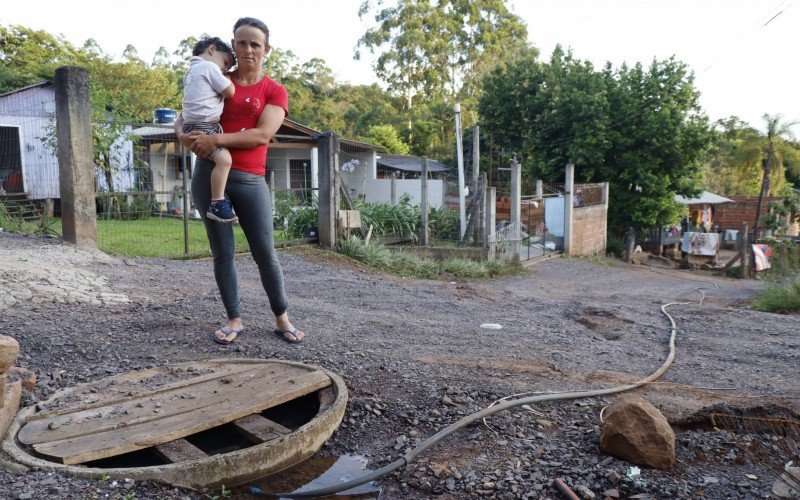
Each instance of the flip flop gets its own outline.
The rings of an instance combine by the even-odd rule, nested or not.
[[[292,326],[292,327],[285,329],[275,329],[274,334],[278,336],[285,341],[292,344],[299,344],[303,342],[303,339],[297,339],[296,337],[300,330],[299,330]],[[286,336],[286,334],[290,334],[295,336],[295,341]]]
[[[225,326],[216,331],[223,333],[226,337],[232,334],[236,335],[234,338],[229,340],[225,339],[221,339],[217,337],[216,332],[212,333],[212,340],[216,343],[222,345],[228,345],[234,342],[235,339],[243,332],[244,328],[235,329],[227,326]]]

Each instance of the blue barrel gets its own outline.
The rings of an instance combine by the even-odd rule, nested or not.
[[[159,108],[154,111],[155,123],[173,123],[176,121],[178,112],[174,109],[164,108]]]

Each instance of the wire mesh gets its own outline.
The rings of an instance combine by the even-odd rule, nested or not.
[[[605,191],[604,184],[580,184],[575,186],[574,191],[574,200],[573,205],[575,208],[602,205],[605,203],[604,195]]]
[[[749,417],[715,413],[710,416],[713,426],[728,432],[750,464],[773,476],[788,489],[796,494],[800,494],[800,449],[800,421],[776,418],[765,418]]]
[[[96,176],[96,198],[98,229],[98,246],[105,252],[122,256],[157,257],[177,257],[209,254],[209,246],[199,214],[192,201],[191,182],[193,155],[178,142],[171,124],[114,123],[93,123],[95,137],[105,137],[105,140],[95,141],[94,152]],[[238,251],[247,250],[246,242],[240,228],[234,226]]]
[[[51,218],[56,207],[52,200],[58,197],[58,165],[55,155],[54,91],[51,84],[43,82],[4,94],[0,102],[0,228],[9,231],[21,231],[45,234],[55,234],[59,229]]]

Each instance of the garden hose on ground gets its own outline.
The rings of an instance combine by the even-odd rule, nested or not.
[[[527,404],[564,400],[578,399],[602,396],[624,392],[640,387],[656,380],[669,368],[675,358],[675,343],[677,332],[676,324],[673,318],[665,309],[671,306],[692,304],[692,302],[671,302],[661,306],[661,312],[669,319],[670,327],[669,354],[661,367],[648,377],[632,383],[611,388],[585,391],[572,391],[539,395],[509,400],[466,416],[443,429],[421,443],[416,447],[397,460],[383,467],[368,474],[328,487],[292,493],[279,493],[274,495],[278,497],[295,498],[304,498],[330,495],[356,487],[376,480],[408,464],[423,452],[430,448],[449,435],[478,421],[493,414]],[[701,304],[706,295],[699,289],[695,289],[702,295]]]

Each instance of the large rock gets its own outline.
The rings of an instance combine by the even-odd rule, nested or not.
[[[14,363],[19,355],[19,344],[14,338],[0,334],[0,409],[2,409],[5,403],[7,397],[6,394],[5,380],[6,376],[5,373]]]
[[[601,449],[607,453],[638,465],[660,468],[671,468],[676,462],[675,448],[675,436],[669,424],[661,412],[641,397],[631,394],[618,397],[607,407],[600,442]]]
[[[19,355],[20,350],[19,343],[14,338],[0,334],[0,374],[2,374],[8,370],[14,363]]]

